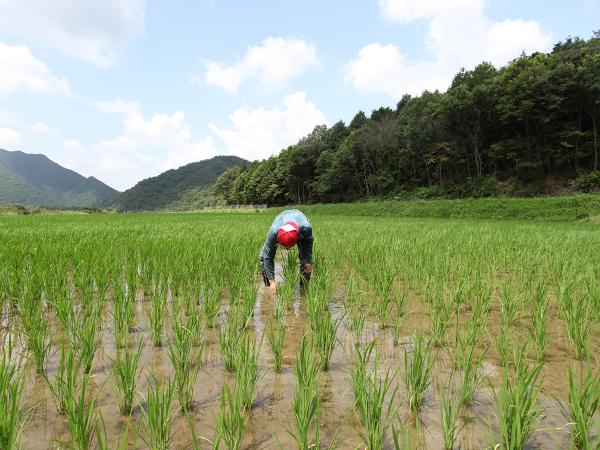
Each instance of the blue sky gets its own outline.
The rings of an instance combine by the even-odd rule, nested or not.
[[[456,71],[485,60],[501,66],[521,52],[549,51],[554,43],[569,36],[589,37],[600,24],[600,0],[561,1],[433,0],[228,1],[222,0],[170,1],[132,0],[0,0],[0,148],[45,154],[56,161],[87,176],[92,175],[121,190],[161,171],[219,154],[235,154],[248,159],[262,159],[297,141],[319,123],[332,124],[340,119],[348,122],[358,110],[370,111],[380,106],[393,106],[403,93],[417,95],[424,89],[445,89]]]

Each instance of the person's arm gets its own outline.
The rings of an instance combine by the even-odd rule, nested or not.
[[[312,254],[313,246],[313,242],[312,227],[307,227],[302,230],[302,235],[298,241],[298,246],[300,263],[304,265],[304,266],[308,265],[312,266],[313,262]]]
[[[266,239],[261,251],[261,259],[263,264],[263,268],[264,272],[269,281],[274,282],[275,278],[274,269],[275,271],[274,259],[277,247],[276,235],[269,230],[267,234]]]

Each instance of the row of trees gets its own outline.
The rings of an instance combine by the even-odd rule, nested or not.
[[[600,31],[589,40],[571,39],[556,44],[552,52],[522,55],[501,69],[484,62],[471,70],[458,72],[446,93],[425,91],[418,97],[404,96],[394,108],[379,108],[368,117],[362,112],[357,113],[348,126],[341,121],[331,127],[317,126],[311,134],[271,158],[227,170],[217,181],[215,192],[231,204],[248,203],[282,204],[287,203],[350,201],[370,196],[383,196],[424,187],[473,186],[488,180],[512,178],[523,182],[556,173],[573,178],[600,169],[598,133],[600,122]]]

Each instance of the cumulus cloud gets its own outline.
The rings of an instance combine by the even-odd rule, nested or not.
[[[281,88],[289,81],[310,68],[318,67],[319,63],[315,45],[300,39],[275,37],[270,37],[262,41],[260,45],[249,47],[244,55],[236,62],[230,65],[212,61],[205,62],[204,81],[209,85],[216,86],[230,93],[235,93],[243,82],[250,78],[255,78],[265,87],[271,89]],[[190,74],[189,79],[192,84],[197,84],[198,76]]]
[[[80,141],[79,141],[75,139],[68,139],[63,142],[63,149],[64,149],[68,152],[78,152],[83,151],[84,148]]]
[[[239,108],[229,116],[230,125],[222,128],[214,124],[208,124],[211,131],[222,140],[226,147],[227,152],[251,160],[265,158],[294,143],[299,139],[309,133],[317,125],[326,123],[326,119],[323,113],[312,103],[307,101],[305,92],[297,92],[286,96],[283,100],[283,106],[270,109],[259,108],[255,109]]]
[[[64,78],[60,78],[51,73],[44,63],[32,55],[30,51],[26,46],[20,45],[11,46],[0,42],[0,96],[11,94],[20,90],[25,90],[42,93],[61,93],[65,94],[69,92],[68,83]]]
[[[469,68],[483,61],[488,61],[497,66],[505,64],[523,51],[530,52],[550,49],[551,36],[542,30],[541,25],[535,21],[505,19],[501,21],[493,21],[484,14],[484,0],[459,0],[451,2],[443,0],[379,0],[380,11],[386,20],[400,24],[420,19],[429,21],[424,43],[430,57],[416,60],[411,59],[394,44],[371,43],[360,49],[357,57],[344,65],[344,80],[361,91],[385,93],[396,99],[404,93],[418,94],[425,89],[444,89],[448,87],[454,74],[462,67]]]
[[[0,127],[0,148],[7,150],[14,150],[18,147],[22,145],[22,138],[21,134],[17,131],[13,129],[6,127]]]
[[[276,153],[311,132],[316,125],[327,123],[324,114],[312,103],[307,100],[305,92],[297,92],[284,97],[281,105],[277,105],[270,109],[242,107],[234,111],[225,125],[208,124],[211,133],[195,140],[192,135],[192,128],[186,120],[184,112],[178,111],[171,114],[159,113],[145,115],[139,103],[121,99],[105,102],[98,102],[97,106],[101,111],[122,116],[123,131],[113,138],[104,140],[74,155],[70,165],[87,174],[93,174],[119,189],[127,189],[143,178],[156,175],[163,171],[222,154],[232,154],[251,160],[264,158]],[[75,142],[65,141],[63,147],[76,147]]]
[[[55,0],[51,1],[43,0],[1,0],[0,5],[0,32],[22,38],[30,42],[42,44],[63,52],[69,56],[90,62],[103,68],[115,64],[116,54],[121,46],[140,35],[143,31],[146,8],[146,0]]]

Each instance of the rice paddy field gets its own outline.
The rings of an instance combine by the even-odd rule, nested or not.
[[[263,285],[258,268],[258,253],[275,212],[247,213],[0,216],[0,449],[128,449],[261,449],[265,448],[420,449],[597,449],[600,426],[600,224],[594,223],[510,220],[441,219],[331,215],[314,208],[309,216],[314,229],[314,274],[309,286],[300,283],[296,251],[277,252],[276,271],[281,283],[275,296]]]

